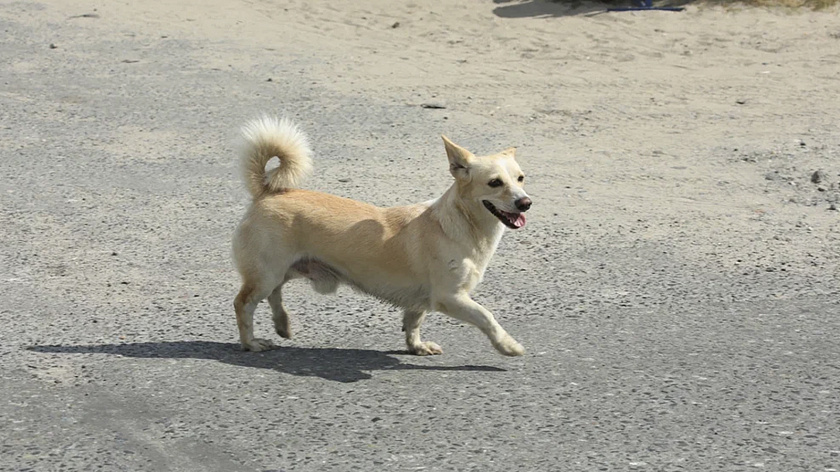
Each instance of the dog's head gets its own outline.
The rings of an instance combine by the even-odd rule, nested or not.
[[[524,212],[530,208],[532,201],[524,190],[525,177],[514,157],[516,149],[510,148],[494,155],[478,156],[452,142],[443,135],[444,143],[449,161],[451,174],[455,177],[461,198],[482,207],[509,228],[518,229],[525,225]]]

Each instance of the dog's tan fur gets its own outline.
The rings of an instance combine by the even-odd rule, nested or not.
[[[328,194],[294,188],[311,169],[310,151],[305,135],[287,119],[262,118],[244,126],[245,143],[241,155],[245,180],[254,200],[236,231],[233,246],[235,262],[242,277],[242,287],[234,302],[241,343],[245,350],[260,351],[273,346],[269,340],[254,338],[253,313],[259,301],[268,298],[276,331],[281,337],[292,338],[289,315],[282,303],[282,285],[293,278],[308,278],[317,292],[332,293],[343,283],[404,309],[403,326],[409,351],[419,355],[441,354],[439,345],[420,339],[420,325],[428,311],[439,311],[480,328],[500,353],[512,356],[522,355],[525,349],[498,324],[492,314],[468,295],[480,281],[505,227],[484,204],[485,199],[501,210],[517,217],[531,204],[522,187],[522,175],[512,148],[491,156],[477,157],[443,137],[454,183],[438,200],[401,207],[383,208]],[[266,173],[266,164],[276,155],[281,166]],[[488,183],[494,179],[502,181],[492,188]],[[524,210],[516,207],[527,200]]]

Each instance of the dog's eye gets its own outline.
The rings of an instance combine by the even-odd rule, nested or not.
[[[523,182],[525,177],[523,176],[525,175],[521,175],[518,177],[518,181],[521,182]]]
[[[489,181],[488,184],[491,187],[498,187],[504,184],[503,183],[500,179],[493,179]]]

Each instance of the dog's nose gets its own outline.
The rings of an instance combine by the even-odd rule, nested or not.
[[[532,203],[531,199],[528,197],[524,197],[517,200],[516,199],[515,205],[517,209],[523,212],[528,210],[531,207]]]

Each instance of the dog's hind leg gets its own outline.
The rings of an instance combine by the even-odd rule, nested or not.
[[[286,310],[282,302],[282,294],[281,292],[283,284],[279,284],[269,296],[268,301],[273,313],[273,321],[277,334],[284,338],[291,339],[292,335],[291,326],[288,312]]]
[[[430,341],[422,342],[420,335],[420,326],[426,315],[425,311],[408,309],[404,311],[403,322],[403,331],[405,331],[406,341],[408,351],[412,354],[424,356],[431,355],[442,354],[442,348],[437,344]]]
[[[235,233],[233,244],[233,256],[242,279],[242,287],[234,301],[234,306],[242,349],[257,352],[273,347],[271,340],[254,338],[254,312],[260,302],[268,297],[287,280],[290,268],[294,262],[294,255],[291,249],[283,245],[283,234],[273,234],[271,238],[260,232],[254,219],[245,218]]]
[[[261,288],[257,288],[250,284],[244,283],[239,293],[234,300],[234,305],[242,348],[249,351],[258,352],[272,348],[274,345],[270,340],[255,338],[254,335],[253,314],[258,304],[271,293],[269,289]]]
[[[525,351],[521,344],[509,335],[494,318],[491,312],[473,300],[465,292],[437,299],[436,306],[438,310],[454,318],[477,326],[490,340],[493,346],[502,354],[508,356],[522,356]]]

